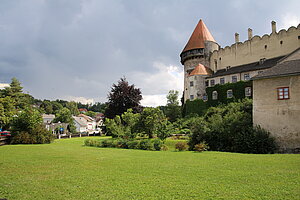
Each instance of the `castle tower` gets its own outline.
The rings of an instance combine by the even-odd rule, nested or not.
[[[180,55],[181,59],[181,62],[184,66],[184,103],[188,99],[192,100],[198,98],[202,98],[205,92],[205,77],[209,76],[212,73],[210,69],[209,62],[210,64],[209,58],[212,52],[219,49],[219,45],[215,41],[213,37],[202,20],[200,20],[197,25],[192,34],[188,42]],[[202,73],[195,73],[200,71]]]

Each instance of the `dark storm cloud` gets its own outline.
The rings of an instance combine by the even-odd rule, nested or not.
[[[223,46],[232,44],[234,40],[234,33],[239,32],[242,40],[246,39],[247,28],[252,27],[255,34],[270,33],[270,21],[275,20],[279,23],[292,17],[299,17],[298,12],[300,8],[298,1],[272,1],[207,1],[185,0],[177,1],[141,0],[111,1],[89,0],[0,0],[0,82],[9,82],[12,77],[16,77],[22,81],[26,91],[38,98],[47,98],[52,99],[70,96],[92,98],[104,100],[112,84],[116,82],[122,76],[128,77],[129,81],[140,87],[145,95],[166,94],[171,83],[179,80],[168,76],[169,71],[161,71],[161,66],[176,66],[180,69],[179,55],[199,19],[202,18],[218,42]],[[148,77],[154,78],[143,81]]]

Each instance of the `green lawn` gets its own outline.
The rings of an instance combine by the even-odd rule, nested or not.
[[[300,155],[252,155],[232,153],[210,152],[197,153],[191,152],[179,152],[169,151],[165,152],[87,147],[83,146],[83,138],[56,140],[53,144],[39,145],[12,145],[0,147],[0,168],[1,172],[0,179],[0,198],[15,199],[138,199],[273,199],[300,199]]]

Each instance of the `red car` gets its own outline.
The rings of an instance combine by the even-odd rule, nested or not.
[[[0,136],[11,136],[11,133],[8,131],[1,131],[0,134]]]

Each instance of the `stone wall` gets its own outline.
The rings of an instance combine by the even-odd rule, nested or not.
[[[300,76],[280,77],[268,79],[254,80],[253,83],[253,123],[260,126],[265,129],[269,131],[271,135],[275,137],[279,145],[281,150],[285,152],[292,152],[296,149],[300,150],[300,81]],[[277,95],[277,87],[289,87],[290,91],[290,99],[286,100],[278,100]]]
[[[255,36],[250,39],[243,42],[239,42],[221,49],[213,52],[210,58],[210,65],[211,69],[215,71],[221,69],[223,69],[229,66],[233,67],[245,64],[256,62],[263,58],[267,59],[281,56],[286,55],[290,53],[300,47],[300,23],[297,28],[292,26],[287,31],[283,29],[278,32],[274,32],[270,35],[266,34],[261,37],[259,36]]]

